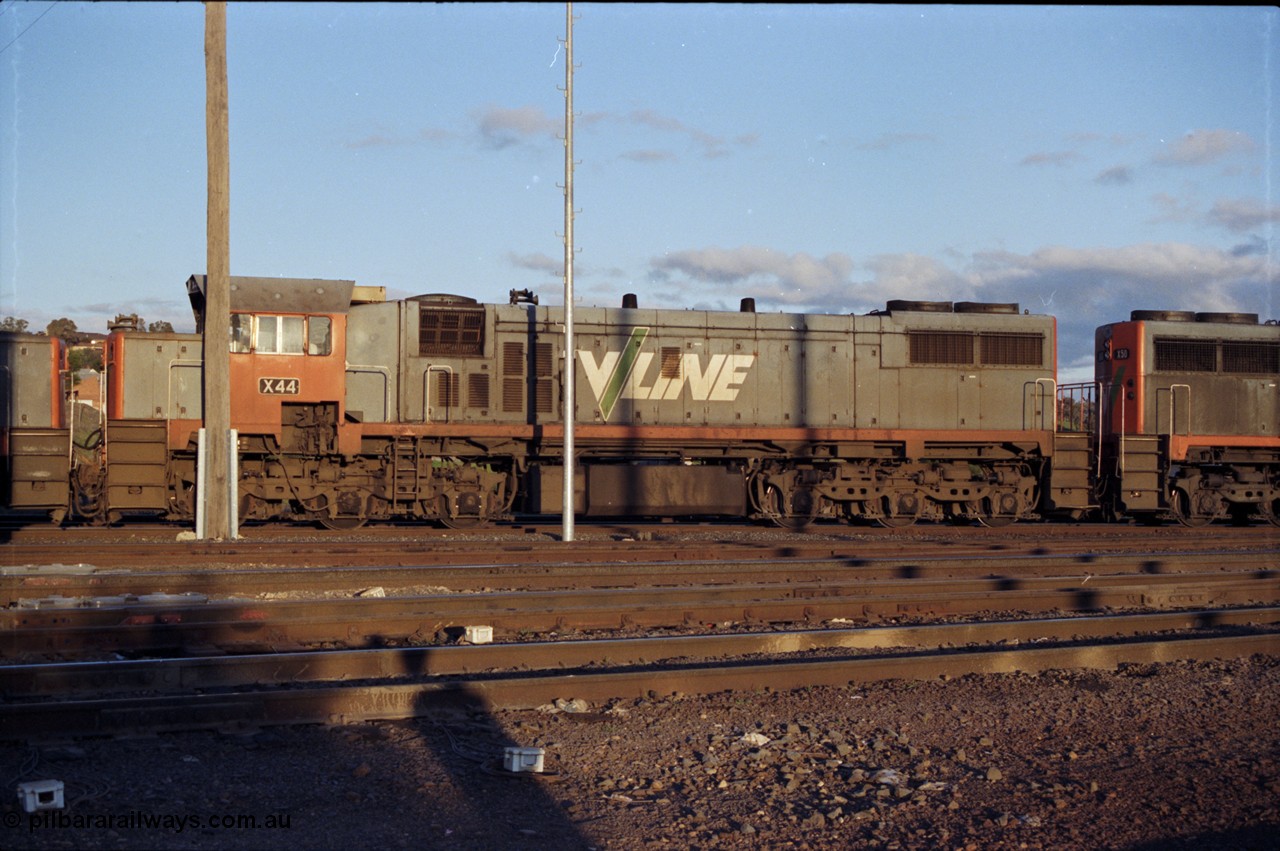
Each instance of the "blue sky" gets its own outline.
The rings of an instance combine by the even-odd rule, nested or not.
[[[576,295],[582,305],[616,305],[627,291],[649,305],[733,310],[749,294],[763,311],[868,312],[892,298],[1007,301],[1059,317],[1063,377],[1088,375],[1094,327],[1142,308],[1245,311],[1280,319],[1277,83],[1280,76],[1280,11],[1270,8],[630,5],[575,4]],[[387,287],[392,297],[447,291],[505,303],[509,289],[531,288],[548,304],[562,304],[564,5],[232,4],[229,10],[232,274],[346,279]],[[35,329],[65,315],[92,332],[122,311],[193,328],[182,283],[205,266],[204,7],[198,3],[93,3],[4,0],[0,4],[0,314],[27,318]]]

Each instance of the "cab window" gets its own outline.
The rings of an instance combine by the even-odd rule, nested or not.
[[[316,316],[312,317],[269,315],[232,314],[231,319],[231,334],[230,351],[237,353],[246,353],[251,351],[263,354],[296,354],[329,355],[332,350],[332,323],[329,317]]]
[[[259,353],[292,354],[302,354],[304,350],[303,346],[304,334],[304,318],[299,316],[258,316],[255,351]]]
[[[330,354],[332,349],[331,338],[331,321],[328,317],[314,316],[308,320],[308,337],[307,354],[325,356]]]
[[[253,327],[252,316],[248,314],[231,314],[230,351],[234,353],[247,353],[252,350]]]

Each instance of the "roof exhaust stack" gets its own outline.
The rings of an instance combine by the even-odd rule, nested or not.
[[[632,293],[623,294],[622,303],[622,309],[638,309],[638,302],[636,294]]]
[[[740,312],[747,313],[755,313],[756,311],[755,299],[751,297],[745,297],[741,299],[740,306]]]

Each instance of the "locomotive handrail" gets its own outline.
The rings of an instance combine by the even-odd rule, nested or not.
[[[1095,389],[1095,396],[1093,409],[1094,427],[1096,441],[1095,460],[1098,480],[1101,481],[1102,471],[1102,416],[1101,403],[1103,390],[1101,381],[1088,382]]]
[[[429,365],[423,375],[423,394],[424,422],[428,423],[432,422],[431,413],[432,406],[430,399],[430,377],[433,372],[442,373],[447,376],[446,385],[446,399],[452,400],[452,376],[454,371],[451,366],[443,365]],[[445,404],[446,416],[445,422],[448,422],[448,409],[453,406]]]
[[[1126,430],[1126,395],[1123,386],[1122,386],[1118,395],[1120,400],[1120,406],[1119,451],[1117,474],[1122,477],[1125,469]]]
[[[1035,387],[1035,395],[1031,396],[1033,403],[1033,409],[1029,424],[1025,405],[1023,410],[1024,415],[1023,426],[1024,430],[1035,427],[1037,419],[1035,402],[1043,400],[1046,396],[1053,401],[1053,424],[1049,430],[1056,430],[1057,414],[1057,383],[1055,379],[1039,378],[1031,382],[1024,382],[1024,401],[1028,388]],[[1039,413],[1038,419],[1041,429],[1045,428],[1045,407],[1042,403],[1038,407]],[[1045,394],[1041,389],[1042,385],[1049,386],[1049,393]]]
[[[1078,431],[1093,436],[1095,447],[1096,473],[1100,478],[1102,470],[1101,456],[1102,436],[1102,410],[1103,386],[1099,380],[1059,385],[1057,398],[1058,408],[1055,414],[1055,432],[1062,431],[1062,412],[1061,407],[1064,399],[1076,400],[1075,391],[1079,391],[1077,411],[1085,411],[1079,415],[1082,428]],[[1072,428],[1065,430],[1074,432],[1078,430]]]

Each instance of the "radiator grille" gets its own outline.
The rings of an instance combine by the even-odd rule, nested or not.
[[[420,310],[419,321],[419,355],[424,356],[439,355],[480,356],[484,354],[484,309],[442,309],[423,306]]]
[[[974,339],[972,334],[938,331],[910,331],[908,335],[910,364],[947,364],[966,365],[974,363]]]
[[[1028,334],[993,332],[984,332],[979,334],[980,352],[980,361],[983,365],[1002,366],[1042,366],[1044,359],[1044,337],[1040,334]]]
[[[1157,340],[1154,345],[1155,353],[1155,367],[1156,371],[1177,372],[1216,372],[1216,356],[1217,344],[1212,342],[1181,340]]]
[[[1280,344],[1264,342],[1224,342],[1222,353],[1222,369],[1223,373],[1248,374],[1262,374],[1273,375],[1280,374]]]

